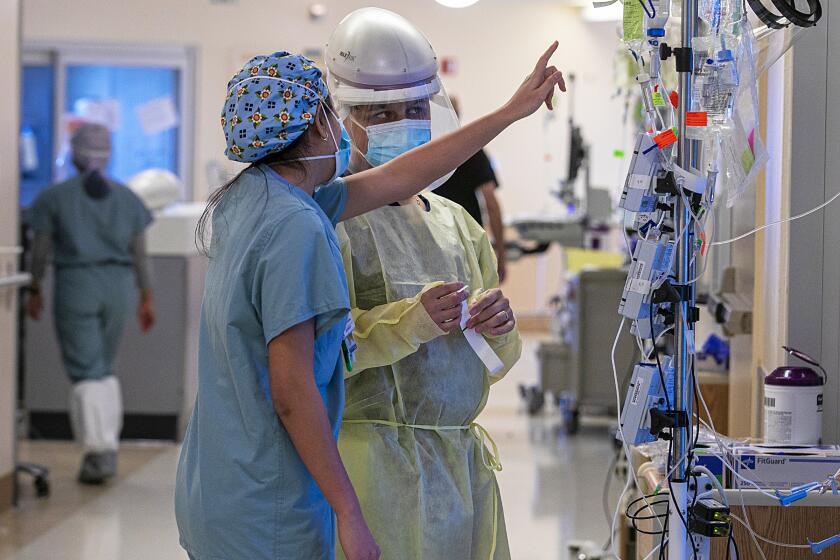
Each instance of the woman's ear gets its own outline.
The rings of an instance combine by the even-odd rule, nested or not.
[[[315,117],[314,128],[318,136],[321,140],[325,140],[329,138],[330,132],[330,128],[329,117],[327,112],[322,105],[320,105]]]

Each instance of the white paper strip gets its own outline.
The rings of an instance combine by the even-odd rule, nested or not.
[[[476,354],[481,360],[492,376],[504,367],[503,363],[486,340],[481,334],[476,333],[474,329],[466,329],[464,328],[470,317],[467,302],[463,300],[461,315],[460,326],[468,343]]]

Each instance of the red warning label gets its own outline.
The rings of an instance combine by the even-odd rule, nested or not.
[[[705,112],[687,112],[685,117],[687,126],[700,127],[706,127],[708,122],[707,113]]]
[[[661,150],[677,142],[677,137],[672,129],[668,129],[654,137],[654,141]]]

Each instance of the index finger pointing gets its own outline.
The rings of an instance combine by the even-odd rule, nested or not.
[[[555,52],[559,46],[559,42],[555,40],[549,48],[545,52],[536,63],[534,75],[542,77],[545,75],[545,68],[547,67],[548,61]]]

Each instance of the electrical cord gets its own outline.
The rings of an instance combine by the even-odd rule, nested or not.
[[[673,452],[673,447],[674,429],[671,430],[671,436],[666,467],[668,471],[667,479],[670,480],[672,474],[680,465],[684,461],[688,461],[686,466],[690,468],[691,461],[692,447],[696,445],[697,438],[699,437],[699,423],[694,438],[694,442],[689,444],[684,458],[671,469],[671,456]],[[693,558],[697,560],[697,552],[690,528],[673,494],[669,493],[671,500],[682,523],[686,531],[687,536],[692,548]],[[657,366],[664,393],[666,397],[666,402],[669,411],[674,412],[674,409],[670,401],[660,359],[658,350],[654,344],[653,352],[656,358]],[[649,316],[651,327],[652,336],[656,336],[653,333],[653,304],[649,303]],[[693,373],[694,368],[692,359],[691,378],[696,380]],[[696,397],[696,391],[693,391]]]
[[[643,560],[650,560],[655,553],[659,552],[661,559],[662,555],[662,550],[664,549],[664,545],[667,544],[668,540],[666,537],[662,542],[654,547]]]
[[[719,457],[731,472],[736,475],[736,479],[740,476],[731,465],[727,462],[725,457],[726,453],[723,445],[714,426],[714,422],[702,392],[699,397],[702,404],[711,424],[711,432],[719,448],[721,454]],[[746,521],[746,526],[750,533],[751,539],[762,559],[766,560],[766,557],[757,540],[749,521],[749,515],[744,502],[742,493],[739,491],[739,495],[741,503],[741,507]],[[766,492],[753,482],[748,481],[763,493],[774,497]],[[735,460],[740,463],[740,459],[735,456]],[[736,481],[736,488],[741,489]]]
[[[716,489],[705,494],[710,495],[716,491],[717,491],[721,498],[721,502],[728,506],[728,500],[724,488],[718,479],[707,467],[700,465],[695,465],[692,470],[694,472],[698,472],[708,477],[715,488]]]
[[[667,409],[670,413],[674,411],[668,392],[666,381],[655,340],[655,334],[653,318],[653,303],[649,302],[649,317],[651,333],[651,337],[654,341],[652,351],[656,359],[657,368],[662,388],[665,395]]]
[[[692,355],[691,366],[691,373],[693,392],[695,414],[697,415],[697,421],[695,425],[695,432],[691,450],[692,458],[693,460],[693,452],[696,448],[698,444],[700,431],[700,408],[699,399],[700,389],[698,380],[696,374],[696,364],[693,356]],[[691,420],[693,424],[693,418]]]
[[[735,549],[735,560],[737,560],[738,556],[737,549],[737,545],[735,544],[735,540],[733,534],[733,532],[730,528],[730,533],[728,537],[727,549],[726,560],[731,560],[731,553],[734,547]]]
[[[604,489],[602,495],[602,505],[608,528],[611,523],[611,518],[609,510],[609,496],[612,480],[615,476],[615,473],[621,453],[621,448],[618,448],[611,462],[607,472],[607,477],[604,485]],[[612,535],[610,537],[603,549],[606,550],[610,547],[611,543]]]
[[[693,541],[689,527],[685,518],[683,515],[682,511],[677,503],[673,492],[669,492],[670,499],[681,522],[685,529],[692,551],[694,560],[697,560],[697,551]],[[671,439],[669,443],[669,451],[667,461],[667,467],[670,471],[670,466],[671,456],[673,452],[673,441],[674,435],[672,429]]]
[[[649,499],[659,497],[655,494],[651,494],[632,501],[627,507],[624,514],[630,519],[634,530],[640,533],[648,535],[661,535],[664,529],[657,531],[649,531],[638,527],[637,522],[639,521],[667,519],[669,508],[666,508],[666,512],[662,513],[656,513],[655,506],[669,505],[669,499],[665,499],[657,500],[651,503],[646,501]],[[635,512],[631,512],[634,506],[641,503],[643,500],[645,503],[638,506]],[[640,515],[644,510],[648,510],[652,513],[649,515]]]
[[[759,19],[769,27],[773,29],[781,29],[787,27],[791,24],[800,27],[812,27],[816,25],[822,17],[823,12],[820,0],[806,0],[810,10],[807,12],[797,10],[796,5],[796,0],[772,0],[773,6],[779,11],[781,15],[771,12],[764,4],[761,0],[748,0],[750,7]]]
[[[622,317],[612,346],[611,355],[611,364],[613,373],[616,399],[616,407],[618,423],[618,431],[621,437],[622,447],[624,451],[628,466],[629,475],[626,483],[620,495],[614,512],[611,526],[610,537],[611,546],[610,551],[613,556],[620,558],[617,554],[615,548],[616,541],[615,536],[618,517],[624,497],[630,489],[631,485],[635,483],[636,487],[640,488],[629,450],[621,423],[621,404],[619,382],[615,357],[617,347],[620,336],[626,322],[626,318]]]
[[[746,478],[735,470],[735,467],[726,459],[727,455],[724,444],[717,438],[717,434],[714,433],[720,452],[714,456],[722,461],[723,465],[738,479],[751,486],[765,496],[776,501],[777,496],[769,492],[754,481]],[[744,469],[747,466],[735,455],[735,462]],[[714,428],[701,419],[701,423],[709,430],[714,431]],[[701,394],[701,402],[703,402]]]
[[[730,244],[739,241],[771,227],[784,224],[789,223],[808,216],[826,207],[840,197],[840,193],[837,193],[826,201],[818,206],[812,209],[797,215],[791,217],[765,224],[741,235],[722,241],[718,241],[711,244],[709,248]]]
[[[699,438],[699,421],[692,430],[693,418],[688,417],[689,424],[688,428],[689,434],[694,430],[694,435],[687,448],[684,457],[681,461],[686,461],[686,466],[689,470],[693,461],[693,450],[696,446]],[[688,524],[672,493],[671,498],[682,523],[685,528],[688,541],[691,545],[693,556],[695,560],[697,559],[697,552],[691,529]],[[692,358],[689,374],[690,385],[689,386],[689,399],[694,398],[696,403],[698,392],[696,389],[697,383],[694,367],[694,361]],[[668,465],[670,467],[670,461],[673,450],[673,443],[674,431],[672,428],[672,438],[669,444]],[[671,476],[679,465],[679,463],[669,472],[668,479],[670,480]],[[688,333],[688,325],[684,321],[683,325]],[[699,403],[696,405],[699,410]],[[688,479],[690,480],[691,477],[690,473]],[[697,495],[695,491],[695,500]]]
[[[667,534],[668,536],[668,526],[670,518],[670,514],[666,519],[660,539],[659,552],[659,560],[665,560],[665,545],[668,541]],[[670,505],[669,508],[670,511]]]
[[[731,517],[737,521],[743,526],[744,526],[751,535],[765,543],[774,546],[783,548],[800,549],[810,549],[810,545],[806,544],[797,544],[783,543],[772,540],[755,533],[749,524],[736,515],[731,513]]]

